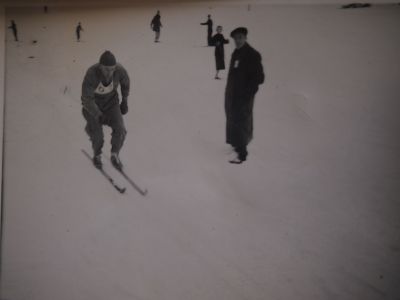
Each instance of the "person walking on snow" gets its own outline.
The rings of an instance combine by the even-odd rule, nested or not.
[[[200,24],[202,25],[206,25],[207,27],[207,42],[208,46],[211,46],[211,42],[213,30],[213,22],[211,18],[211,15],[208,15],[208,18],[206,22]]]
[[[217,30],[217,34],[214,35],[211,40],[211,44],[216,47],[215,48],[215,54],[216,68],[216,72],[215,79],[220,80],[218,79],[222,79],[218,76],[220,70],[225,70],[225,63],[224,44],[230,43],[229,42],[229,40],[225,39],[225,38],[222,33],[222,26],[218,26],[216,30]]]
[[[247,43],[247,38],[248,30],[242,26],[232,31],[231,36],[234,40],[236,48],[233,53],[231,58],[229,71],[225,94],[226,130],[226,142],[232,146],[237,154],[236,158],[230,161],[230,163],[239,164],[246,160],[248,155],[247,146],[253,138],[253,114],[254,100],[260,84],[264,82],[265,77],[263,68],[261,55]]]
[[[94,154],[93,157],[93,162],[96,167],[102,169],[102,164],[101,155],[104,142],[103,126],[106,125],[112,128],[111,151],[111,163],[118,169],[122,169],[122,164],[119,157],[119,153],[123,145],[127,133],[122,116],[128,113],[128,98],[130,87],[130,80],[127,72],[121,64],[117,63],[115,56],[109,51],[105,51],[101,56],[99,62],[89,68],[84,78],[82,86],[82,112],[86,121],[86,125],[85,129],[91,140]],[[119,102],[118,88],[120,85],[122,100]]]
[[[14,20],[13,21],[12,19],[11,24],[8,28],[12,30],[14,37],[15,41],[18,41],[18,35],[17,26]]]
[[[159,42],[161,27],[162,27],[161,20],[160,11],[157,11],[156,15],[153,18],[151,22],[150,26],[155,33],[155,42],[157,43]]]
[[[80,42],[81,34],[82,31],[84,31],[82,25],[81,27],[81,22],[79,22],[76,28],[76,33],[77,41]]]

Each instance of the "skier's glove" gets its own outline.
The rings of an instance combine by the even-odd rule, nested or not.
[[[127,99],[124,99],[121,101],[120,108],[122,115],[124,115],[128,112],[128,108]]]

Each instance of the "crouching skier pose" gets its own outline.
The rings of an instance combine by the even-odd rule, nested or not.
[[[243,27],[239,27],[232,31],[231,36],[234,40],[236,48],[232,55],[225,94],[225,109],[227,121],[226,126],[226,142],[232,146],[237,154],[237,158],[230,160],[230,163],[239,164],[246,160],[248,154],[247,147],[253,137],[253,113],[254,101],[259,85],[264,82],[264,74],[261,55],[247,43],[247,29]]]
[[[111,163],[118,169],[122,169],[122,164],[119,157],[119,153],[122,147],[127,132],[126,131],[122,116],[128,112],[128,106],[127,102],[130,88],[130,80],[126,70],[117,62],[115,57],[110,51],[106,51],[101,55],[99,63],[94,65],[89,68],[85,76],[82,87],[82,93],[83,115],[87,123],[85,129],[91,140],[94,154],[93,158],[93,162],[96,167],[102,169],[102,164],[101,155],[104,142],[103,125],[112,127],[111,150]],[[117,88],[121,85],[121,91],[122,99],[120,104]]]

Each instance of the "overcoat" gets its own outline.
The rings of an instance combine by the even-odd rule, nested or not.
[[[253,111],[255,94],[257,93],[259,85],[264,82],[265,77],[260,53],[253,49],[247,42],[244,46],[234,51],[231,58],[225,95],[225,109],[227,122],[226,125],[226,142],[235,147],[245,146],[253,139]]]
[[[161,16],[158,14],[156,14],[153,18],[151,22],[151,24],[153,31],[158,32],[160,32],[162,24],[161,23]]]
[[[223,35],[219,33],[217,33],[212,37],[211,44],[216,47],[215,48],[215,56],[216,66],[216,70],[224,70],[225,68],[225,63],[224,44],[230,43],[229,42],[229,40],[225,39]]]

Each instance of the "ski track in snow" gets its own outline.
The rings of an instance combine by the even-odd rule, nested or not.
[[[1,299],[29,300],[112,299],[191,300],[386,299],[399,299],[399,174],[398,103],[400,70],[397,63],[400,50],[400,7],[380,6],[362,10],[343,11],[333,6],[262,6],[232,5],[216,3],[211,10],[200,4],[160,5],[163,26],[160,44],[155,44],[148,24],[157,9],[149,6],[107,9],[85,9],[53,8],[44,16],[39,9],[8,9],[7,20],[16,19],[22,42],[14,43],[8,31],[7,48],[5,152],[4,228]],[[118,183],[127,187],[126,195],[121,195],[91,166],[79,149],[90,149],[81,113],[80,90],[85,71],[106,49],[111,50],[129,72],[132,82],[128,114],[125,119],[128,135],[121,156],[128,174],[150,192],[145,198],[136,193],[105,159],[106,167]],[[249,161],[240,166],[228,165],[224,137],[223,98],[227,72],[222,73],[223,80],[215,82],[213,48],[204,47],[207,29],[199,25],[210,12],[216,25],[224,25],[226,38],[235,26],[248,26],[250,43],[262,53],[267,80],[255,97],[255,138],[249,148]],[[74,28],[79,20],[83,24],[82,43],[74,42]],[[105,153],[109,151],[110,129],[105,129]],[[227,66],[233,47],[232,42],[225,49]]]

